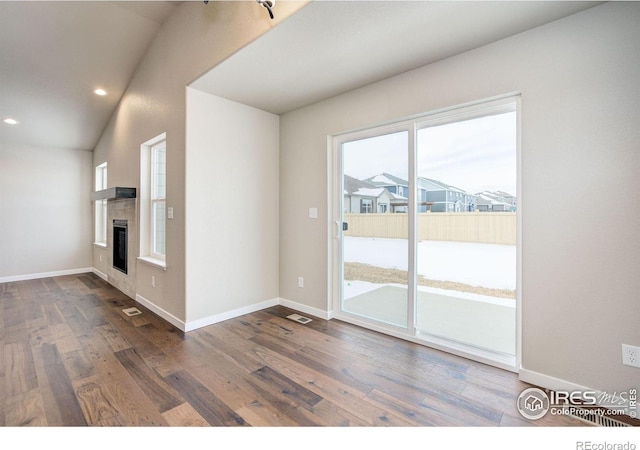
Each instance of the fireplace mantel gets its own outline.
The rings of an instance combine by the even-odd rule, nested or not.
[[[94,192],[91,193],[91,200],[94,201],[100,200],[131,199],[136,198],[136,188],[124,187],[114,187]]]

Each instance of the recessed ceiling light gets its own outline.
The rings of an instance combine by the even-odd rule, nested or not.
[[[107,92],[103,89],[100,88],[93,91],[97,95],[102,96],[106,96],[107,94]]]
[[[6,118],[2,120],[4,121],[3,122],[9,125],[18,125],[19,123],[20,122],[12,118]]]

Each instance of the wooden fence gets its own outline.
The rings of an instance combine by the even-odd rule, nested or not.
[[[450,241],[510,245],[516,245],[516,212],[489,212],[431,213],[418,214],[418,240]],[[367,237],[394,238],[406,239],[408,235],[408,214],[395,214],[387,213],[385,214],[345,214],[344,220],[348,223],[349,227],[344,236]]]

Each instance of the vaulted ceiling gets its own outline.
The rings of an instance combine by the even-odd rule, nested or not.
[[[199,89],[279,114],[340,93],[492,42],[597,5],[602,2],[512,1],[337,1],[319,0],[313,2],[237,53],[192,84]],[[180,2],[158,1],[49,1],[0,1],[0,120],[11,117],[21,122],[13,126],[0,122],[0,143],[13,142],[29,145],[92,150],[158,29]],[[108,95],[101,97],[93,94],[96,87],[106,90]],[[277,2],[273,11],[277,15]]]
[[[173,2],[159,1],[122,2],[100,1],[0,1],[0,120],[11,117],[19,121],[19,125],[10,126],[0,121],[0,143],[13,142],[29,145],[92,150],[140,61],[161,24],[176,6]],[[103,97],[97,96],[94,92],[99,87],[108,93]]]

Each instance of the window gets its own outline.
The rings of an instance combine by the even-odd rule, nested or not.
[[[107,243],[107,199],[95,200],[95,230],[94,243],[105,247]],[[103,190],[107,188],[107,164],[106,162],[96,167],[95,172],[95,190],[98,191]]]
[[[361,213],[371,213],[372,211],[372,200],[370,199],[361,199]]]
[[[145,143],[141,147],[140,229],[140,255],[141,259],[164,267],[166,255],[166,134],[163,134]]]
[[[404,196],[404,191],[403,186],[398,186],[397,189],[397,194],[400,196]]]
[[[162,257],[158,259],[163,259],[165,255],[165,243],[166,229],[165,225],[166,209],[166,141],[162,141],[152,146],[151,151],[152,164],[151,177],[151,252],[154,257]]]

